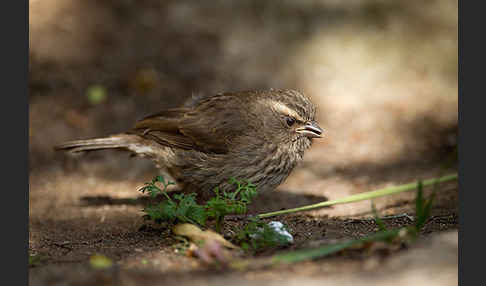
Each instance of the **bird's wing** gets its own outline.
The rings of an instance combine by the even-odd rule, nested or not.
[[[181,133],[179,127],[180,121],[188,110],[185,108],[176,108],[162,111],[145,117],[137,122],[134,128],[127,133],[134,133],[147,139],[152,140],[162,145],[174,148],[178,148],[188,150],[197,149],[197,146],[191,138]]]
[[[247,125],[241,108],[240,99],[237,95],[228,94],[214,96],[207,100],[200,101],[198,105],[185,114],[180,123],[180,128],[181,132],[192,139],[198,147],[208,152],[221,153],[226,153],[232,149],[232,144],[235,143],[237,138],[245,134]]]
[[[180,108],[163,111],[146,117],[136,124],[135,129],[140,136],[154,140],[162,145],[189,150],[192,149],[208,153],[227,153],[234,138],[245,132],[245,124],[238,104],[235,104],[235,97],[228,95],[222,95],[220,96],[215,96],[210,99],[201,101],[195,106],[188,108]]]

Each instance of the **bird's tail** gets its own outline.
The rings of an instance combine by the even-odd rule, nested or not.
[[[77,140],[65,142],[54,147],[55,150],[62,150],[69,151],[75,153],[79,152],[88,151],[107,149],[125,149],[130,150],[132,146],[140,141],[140,137],[135,135],[127,134],[118,134],[103,138],[98,138],[82,140]]]
[[[119,149],[131,152],[135,155],[152,159],[158,168],[167,167],[171,165],[173,160],[174,152],[171,151],[171,148],[161,145],[154,141],[146,139],[136,134],[121,133],[102,138],[97,138],[82,140],[78,140],[65,142],[54,147],[55,150],[67,151],[73,153],[77,153],[87,151],[91,151],[107,149]]]

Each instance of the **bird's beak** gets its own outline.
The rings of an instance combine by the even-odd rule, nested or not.
[[[303,126],[296,129],[297,132],[300,133],[309,138],[320,138],[323,136],[321,136],[324,131],[324,130],[320,128],[316,121],[309,121]]]

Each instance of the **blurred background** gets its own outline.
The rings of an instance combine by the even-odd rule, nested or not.
[[[53,146],[64,141],[104,136],[130,129],[136,120],[150,113],[181,105],[191,95],[266,88],[290,88],[302,91],[316,104],[320,126],[327,130],[327,137],[316,141],[304,157],[304,161],[276,191],[259,195],[249,208],[253,214],[342,198],[352,194],[457,172],[458,74],[458,0],[314,0],[246,1],[224,0],[202,1],[176,0],[29,0],[30,65],[29,144],[29,253],[40,254],[45,260],[46,267],[31,268],[29,277],[33,285],[52,285],[69,277],[76,285],[92,276],[78,269],[94,253],[104,253],[126,270],[141,267],[140,261],[156,261],[145,266],[160,272],[153,280],[168,285],[166,279],[187,280],[193,285],[198,276],[188,270],[199,269],[195,260],[174,253],[171,237],[162,237],[160,231],[143,231],[142,207],[147,202],[138,189],[158,173],[149,160],[130,157],[127,153],[106,150],[73,157],[53,150]],[[271,279],[277,278],[280,286],[284,275],[310,278],[311,273],[326,279],[351,279],[365,285],[457,285],[457,184],[441,185],[441,192],[434,202],[433,217],[426,233],[451,230],[446,239],[433,240],[417,252],[407,252],[393,260],[377,260],[377,256],[324,260],[304,264],[290,271],[269,270]],[[362,201],[279,218],[292,225],[299,247],[338,239],[359,237],[370,224],[348,220],[370,215],[370,201]],[[405,214],[403,222],[414,213],[414,191],[373,200],[380,215]],[[147,276],[139,275],[131,285],[145,285]],[[225,285],[239,281],[232,278],[213,285]],[[397,271],[380,272],[387,265]]]
[[[145,181],[139,176],[152,177],[155,171],[150,162],[106,151],[87,156],[73,167],[64,154],[55,153],[51,147],[61,141],[102,136],[126,130],[144,115],[181,104],[193,94],[268,88],[292,88],[304,92],[317,104],[319,124],[327,130],[327,137],[316,142],[306,155],[301,168],[296,170],[282,188],[333,198],[364,190],[377,184],[397,183],[431,175],[442,166],[445,156],[453,151],[456,145],[458,110],[458,2],[453,0],[394,1],[382,0],[193,1],[107,0],[30,0],[29,30],[30,36],[30,67],[29,143],[31,183],[33,177],[48,180],[52,174],[66,174],[69,170],[106,179],[109,173],[118,179],[131,179],[139,183]],[[31,185],[31,205],[36,189],[40,184]]]

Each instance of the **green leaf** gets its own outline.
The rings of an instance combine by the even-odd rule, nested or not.
[[[161,182],[164,186],[166,185],[165,178],[163,176],[159,175],[155,177],[152,181],[152,183],[159,182]]]
[[[144,209],[149,219],[156,220],[163,220],[171,222],[177,221],[205,225],[207,219],[216,219],[218,229],[221,225],[224,216],[231,214],[243,214],[247,212],[247,205],[251,200],[257,194],[255,186],[247,181],[242,182],[230,177],[230,182],[236,185],[237,189],[233,192],[227,191],[220,191],[217,186],[212,190],[216,195],[203,205],[196,204],[196,193],[186,194],[173,194],[174,201],[169,197],[166,191],[167,187],[175,183],[168,181],[167,183],[162,176],[155,176],[150,183],[145,183],[145,186],[140,189],[143,193],[147,192],[150,196],[154,197],[159,194],[163,194],[167,200],[154,206],[150,205]],[[155,185],[158,181],[164,185],[163,191]],[[241,192],[240,196],[237,195]]]
[[[99,254],[95,254],[90,257],[90,265],[94,268],[99,269],[103,269],[111,267],[113,265],[113,261],[109,258],[103,255]]]
[[[416,217],[417,215],[415,226],[417,232],[419,232],[421,229],[425,224],[430,215],[431,211],[432,203],[435,197],[436,192],[434,191],[428,200],[424,199],[422,183],[423,182],[419,181],[418,190],[417,189],[416,208]]]
[[[422,182],[420,179],[417,184],[416,207],[415,205],[416,210],[416,214],[417,218],[421,218],[423,215],[423,208],[424,202],[423,191],[423,187]]]
[[[375,206],[373,202],[371,204],[372,210],[376,224],[378,225],[380,231],[384,231],[387,230],[386,226],[381,218],[380,218]]]
[[[245,249],[244,244],[248,250],[251,245],[251,249],[254,251],[269,247],[281,246],[289,244],[289,238],[279,232],[263,221],[261,221],[257,218],[250,218],[248,223],[236,234],[236,239],[240,244],[243,249]],[[286,225],[283,229],[287,229]]]
[[[272,258],[273,263],[293,263],[308,260],[314,259],[319,257],[323,257],[353,246],[358,245],[365,242],[378,241],[387,241],[398,235],[401,229],[393,229],[390,230],[379,232],[359,239],[351,240],[340,243],[328,245],[323,246],[315,248],[290,251],[289,252],[275,255]]]
[[[96,105],[101,103],[105,101],[107,97],[107,92],[105,88],[101,85],[92,85],[87,89],[86,94],[88,100],[91,104]]]
[[[414,190],[418,187],[416,183],[410,183],[402,185],[390,187],[373,191],[361,193],[349,196],[341,199],[326,201],[314,204],[291,209],[276,211],[267,213],[259,214],[258,217],[263,218],[292,213],[306,211],[330,206],[334,205],[341,204],[356,202],[399,193]],[[458,179],[458,174],[451,174],[449,175],[423,181],[424,186],[434,185],[445,182],[456,180]]]
[[[207,218],[206,212],[204,207],[199,205],[194,205],[190,207],[187,212],[187,216],[199,224],[204,226],[206,222]]]
[[[29,266],[36,266],[40,265],[41,260],[41,256],[39,255],[35,255],[29,254],[29,258],[28,263],[29,261]]]

